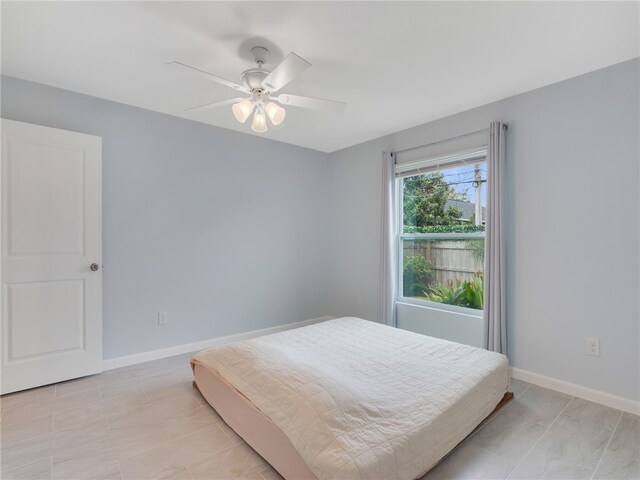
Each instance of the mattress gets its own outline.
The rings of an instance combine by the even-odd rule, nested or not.
[[[251,426],[257,421],[249,421],[241,435],[286,478],[306,478],[309,473],[319,479],[415,479],[425,473],[490,414],[505,394],[509,383],[508,363],[504,355],[421,335],[354,318],[343,318],[200,352],[192,360],[198,385],[215,409],[221,385],[250,404],[257,417],[265,417],[280,433],[265,434],[281,442],[280,450],[289,452],[287,459],[298,462],[296,468],[309,469],[300,475],[292,474],[256,447]],[[205,387],[205,376],[209,381],[219,378],[218,386]]]
[[[312,472],[286,436],[275,424],[214,370],[207,368],[197,363],[194,367],[194,374],[198,388],[204,397],[220,415],[226,423],[256,451],[274,467],[285,479],[306,480],[313,480],[317,478]]]

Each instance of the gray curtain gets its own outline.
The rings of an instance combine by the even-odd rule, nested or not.
[[[381,242],[382,246],[381,257],[381,322],[387,325],[397,327],[396,316],[396,307],[395,302],[397,294],[397,252],[396,248],[398,232],[397,219],[396,190],[396,183],[394,171],[395,155],[391,152],[383,152],[382,171],[382,237]]]
[[[503,208],[503,181],[505,157],[505,133],[506,127],[501,121],[491,122],[487,155],[487,222],[485,254],[485,281],[483,323],[483,345],[486,349],[506,354],[507,350],[505,294],[505,266]]]

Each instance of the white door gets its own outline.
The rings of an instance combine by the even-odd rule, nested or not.
[[[102,359],[101,290],[102,279],[101,248],[101,138],[84,134],[2,119],[1,200],[2,251],[0,260],[1,310],[0,354],[1,358],[0,393],[7,393],[100,372]]]

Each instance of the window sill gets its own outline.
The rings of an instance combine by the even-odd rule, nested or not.
[[[431,310],[435,310],[449,313],[453,313],[475,318],[481,320],[483,316],[483,312],[479,310],[463,307],[416,299],[404,297],[396,298],[396,304],[402,304]]]

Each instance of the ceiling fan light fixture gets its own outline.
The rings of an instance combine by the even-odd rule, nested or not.
[[[266,115],[261,106],[255,112],[252,124],[252,130],[257,133],[265,133],[268,129]]]
[[[339,111],[347,104],[318,98],[286,94],[279,94],[279,91],[312,65],[292,51],[271,70],[263,68],[269,52],[267,48],[260,46],[254,46],[251,51],[257,64],[257,68],[250,68],[241,73],[241,84],[230,81],[201,69],[178,61],[169,63],[199,74],[209,80],[249,95],[249,98],[235,98],[201,105],[186,109],[190,112],[200,112],[232,104],[232,111],[236,119],[244,124],[253,113],[252,130],[258,133],[267,132],[269,120],[274,127],[282,124],[286,116],[286,110],[281,105],[329,111]]]
[[[266,104],[265,109],[266,113],[274,126],[280,125],[284,121],[286,114],[286,110],[274,102],[270,102]]]
[[[235,117],[240,123],[244,123],[251,114],[254,108],[254,105],[251,99],[247,99],[240,102],[236,103],[232,106],[232,110]]]

